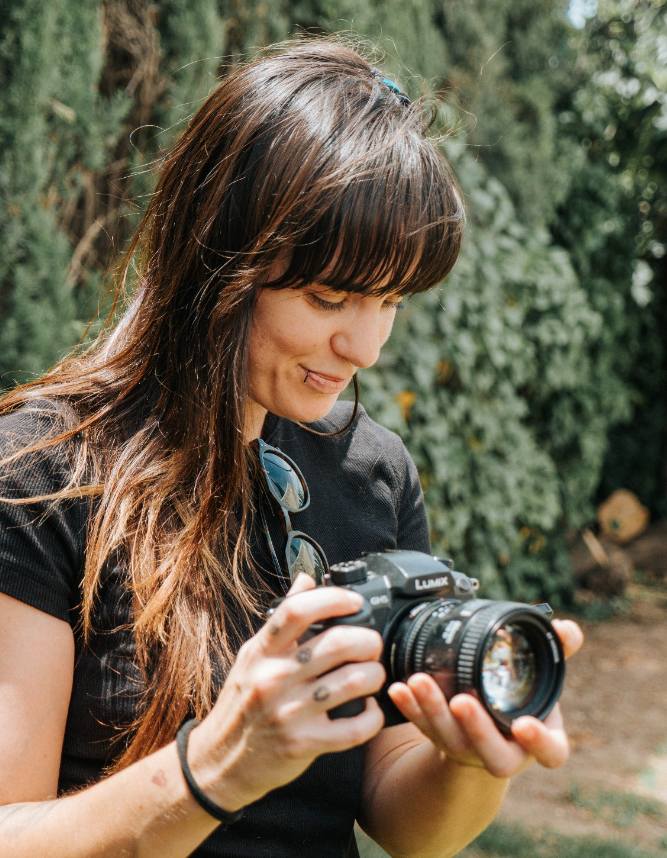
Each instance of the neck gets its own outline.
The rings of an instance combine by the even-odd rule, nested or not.
[[[251,399],[247,402],[244,436],[244,440],[247,444],[260,437],[262,432],[265,419],[267,414],[267,410]]]

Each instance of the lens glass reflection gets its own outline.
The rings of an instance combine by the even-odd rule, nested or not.
[[[326,570],[326,565],[319,551],[309,542],[301,536],[293,535],[289,540],[287,551],[290,577],[293,581],[302,571],[314,579],[317,584],[321,584]]]
[[[533,695],[536,679],[536,661],[532,647],[519,626],[510,624],[500,628],[491,639],[484,655],[482,666],[482,686],[490,706],[495,710],[504,713],[523,708]]]
[[[306,493],[305,488],[298,475],[286,460],[272,451],[264,452],[263,461],[264,469],[269,482],[269,486],[277,500],[290,511],[296,512],[303,508],[306,500]]]

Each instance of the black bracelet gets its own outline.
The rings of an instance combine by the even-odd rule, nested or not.
[[[184,723],[178,732],[176,738],[177,751],[182,771],[190,792],[199,805],[210,815],[217,820],[228,825],[238,821],[244,816],[244,808],[231,812],[226,811],[210,800],[206,794],[199,788],[194,779],[187,761],[187,747],[189,735],[192,729],[198,725],[199,721],[193,719]]]

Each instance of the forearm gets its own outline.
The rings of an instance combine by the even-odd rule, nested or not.
[[[508,780],[494,777],[482,768],[460,765],[447,759],[427,740],[405,748],[397,748],[395,758],[364,799],[364,815],[358,820],[364,830],[395,858],[446,858],[457,853],[489,825],[500,807],[507,789]]]
[[[6,858],[42,858],[46,853],[51,858],[125,858],[185,858],[219,825],[191,797],[181,771],[174,742],[137,763],[85,790],[53,801],[6,805],[0,808],[0,853]]]

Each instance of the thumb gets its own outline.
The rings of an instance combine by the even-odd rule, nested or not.
[[[287,594],[289,596],[315,588],[317,586],[314,580],[306,573],[300,572],[292,584]]]

